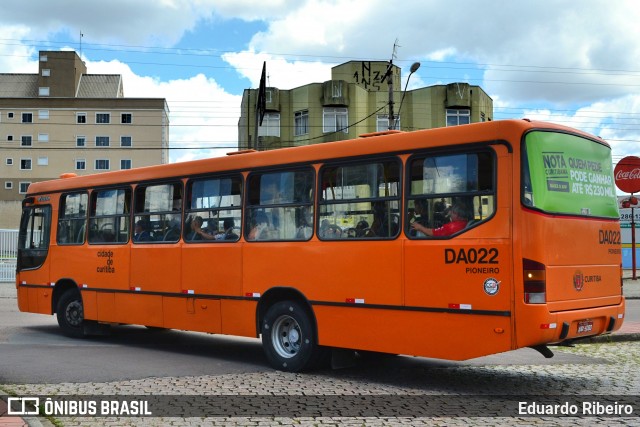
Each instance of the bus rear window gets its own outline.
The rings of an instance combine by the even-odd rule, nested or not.
[[[613,168],[610,148],[604,144],[574,135],[547,131],[533,131],[526,134],[523,145],[522,170],[522,204],[550,213],[613,218],[618,218],[618,212],[613,174]]]

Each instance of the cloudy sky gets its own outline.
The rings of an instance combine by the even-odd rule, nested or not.
[[[462,81],[481,86],[493,98],[495,120],[526,117],[568,124],[604,138],[614,147],[614,163],[627,155],[639,155],[640,146],[640,0],[508,0],[444,2],[440,0],[234,0],[83,0],[30,0],[3,4],[0,16],[0,73],[37,73],[38,50],[80,49],[90,73],[122,73],[126,97],[166,97],[170,108],[172,162],[223,154],[236,148],[239,108],[243,89],[257,87],[263,61],[267,61],[269,85],[285,89],[330,79],[330,67],[351,60],[389,60],[397,40],[395,64],[402,68],[404,77],[415,60],[423,65],[411,78],[409,88]]]

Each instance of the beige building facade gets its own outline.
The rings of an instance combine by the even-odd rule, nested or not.
[[[124,98],[122,76],[87,74],[86,66],[74,51],[41,51],[39,57],[39,74],[0,74],[0,228],[17,228],[20,211],[20,203],[30,183],[58,178],[63,173],[74,173],[81,175],[160,164],[168,162],[169,130],[168,106],[164,98]]]
[[[406,131],[464,124],[493,120],[493,101],[481,87],[463,83],[429,86],[404,92],[401,87],[401,69],[393,64],[388,74],[389,63],[381,61],[351,61],[332,68],[332,80],[321,83],[314,83],[288,90],[281,90],[275,87],[266,87],[265,115],[256,140],[255,135],[256,106],[259,89],[246,89],[243,94],[238,130],[239,149],[253,149],[264,150],[356,138],[361,134],[389,130],[391,112],[395,122],[393,128]],[[389,83],[390,79],[392,83],[390,92]]]

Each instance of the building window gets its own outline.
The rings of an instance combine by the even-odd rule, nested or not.
[[[48,166],[48,157],[42,156],[40,157],[38,157],[37,164],[39,166]]]
[[[5,181],[4,186],[5,190],[11,190],[13,187],[13,182],[9,181]]]
[[[13,119],[14,117],[14,113],[12,112],[8,112],[7,114],[7,118],[9,119]]]
[[[50,71],[52,70],[48,69],[42,69],[42,76],[45,77],[49,77],[50,75]]]
[[[44,120],[48,120],[50,117],[49,110],[39,110],[38,115],[39,119]]]
[[[76,122],[79,124],[86,124],[86,113],[76,113]]]
[[[38,134],[38,141],[41,142],[49,142],[49,136],[50,135],[41,133],[42,134]]]
[[[470,110],[466,109],[446,109],[446,120],[447,126],[453,126],[466,124],[470,124]]]
[[[7,137],[7,141],[11,142],[12,140],[13,142],[13,135],[8,135]]]
[[[121,164],[120,169],[124,170],[127,169],[131,169],[132,167],[132,160],[130,159],[121,159]]]
[[[323,108],[323,132],[336,132],[341,131],[348,134],[348,112],[347,108]]]
[[[132,122],[132,114],[130,113],[122,113],[121,116],[121,123],[124,124],[131,124]]]
[[[121,147],[131,147],[132,145],[132,137],[130,136],[121,136],[121,144],[120,142]]]
[[[33,123],[33,114],[31,113],[22,113],[22,123]]]
[[[19,193],[22,194],[26,194],[31,183],[32,182],[20,182],[19,185]]]
[[[96,160],[95,161],[95,170],[110,170],[109,159],[98,159]]]
[[[86,160],[84,159],[76,159],[75,162],[75,169],[78,170],[86,170]]]
[[[39,87],[39,96],[49,96],[50,94],[50,88],[48,87]]]
[[[309,115],[308,110],[303,110],[294,113],[294,135],[297,136],[304,135],[309,133]]]
[[[272,91],[270,90],[266,90],[265,93],[265,103],[271,103],[272,101]]]
[[[110,113],[96,113],[96,124],[109,124],[110,122]]]
[[[40,62],[47,62],[48,60],[48,56],[46,54],[42,54],[41,56],[40,54]]]
[[[30,158],[22,158],[24,159],[20,159],[20,170],[31,170],[32,168],[32,159]]]
[[[21,139],[21,146],[24,147],[28,147],[32,146],[32,136],[22,136]]]
[[[95,143],[96,147],[107,147],[110,145],[109,136],[96,136],[96,138]]]
[[[6,158],[6,162],[5,162],[7,166],[12,166],[13,164],[13,159],[11,158]]]
[[[85,147],[86,145],[86,137],[84,136],[77,136],[76,139],[76,146],[79,147]]]
[[[258,128],[258,136],[273,136],[280,137],[280,113],[266,113],[264,117],[262,125]]]

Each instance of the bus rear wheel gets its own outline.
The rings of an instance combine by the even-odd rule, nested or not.
[[[72,289],[63,293],[58,302],[56,313],[58,323],[64,334],[71,337],[78,338],[84,336],[84,314],[81,296],[78,291]]]
[[[281,301],[271,306],[267,311],[262,321],[261,329],[263,348],[268,361],[277,369],[290,372],[297,372],[316,367],[326,353],[325,349],[317,344],[314,325],[308,312],[301,304],[295,301]]]

